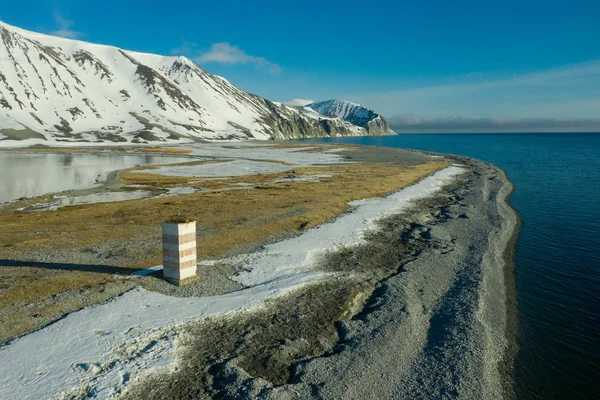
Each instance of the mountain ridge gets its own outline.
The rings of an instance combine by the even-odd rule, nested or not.
[[[50,144],[63,142],[74,143],[126,143],[177,142],[195,140],[289,139],[307,137],[346,136],[377,134],[367,126],[355,124],[351,121],[296,109],[246,92],[231,84],[227,79],[211,74],[184,56],[167,56],[123,50],[116,47],[63,38],[27,31],[0,21],[0,147],[18,142]]]
[[[304,106],[311,108],[321,115],[329,117],[336,118],[352,123],[353,125],[360,126],[366,129],[369,134],[382,135],[394,133],[390,128],[386,120],[379,114],[361,105],[344,100],[336,99],[321,101],[311,103]]]

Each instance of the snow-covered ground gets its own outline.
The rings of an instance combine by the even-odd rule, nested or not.
[[[290,171],[298,167],[305,167],[343,163],[348,163],[339,153],[340,148],[333,148],[325,150],[321,148],[316,151],[309,151],[316,148],[312,146],[300,147],[281,147],[264,143],[242,142],[234,143],[192,144],[184,148],[192,151],[188,154],[199,159],[208,159],[203,157],[210,157],[226,159],[217,162],[190,166],[164,166],[156,169],[139,171],[172,176],[220,177],[231,176],[242,176],[260,174],[267,174]],[[285,164],[277,161],[285,160]]]
[[[410,202],[433,195],[441,186],[446,184],[463,170],[458,166],[451,166],[411,186],[396,192],[386,197],[366,199],[349,203],[353,206],[352,211],[343,215],[330,223],[323,224],[312,229],[297,237],[267,246],[261,251],[239,257],[238,263],[242,264],[244,271],[232,279],[247,286],[259,285],[264,282],[272,282],[310,271],[317,257],[325,251],[332,250],[341,245],[352,245],[360,242],[364,230],[375,228],[374,221],[387,215],[397,213],[408,206]]]
[[[63,207],[86,204],[90,204],[112,202],[132,200],[145,198],[151,196],[152,192],[151,191],[140,191],[110,192],[105,192],[79,196],[54,196],[49,202],[41,203],[19,210],[32,211],[53,211]]]
[[[235,142],[237,143],[217,144],[194,144],[184,147],[192,151],[190,155],[209,157],[234,158],[258,160],[284,160],[289,164],[296,164],[299,166],[312,166],[325,164],[326,165],[345,162],[342,156],[333,152],[323,152],[321,148],[309,145],[305,147],[280,147],[276,145],[271,145],[263,143],[251,142]],[[315,148],[318,151],[307,151]]]
[[[332,222],[307,231],[299,237],[268,246],[261,251],[225,261],[242,264],[248,271],[234,278],[248,287],[243,290],[218,296],[198,298],[175,298],[137,288],[107,303],[78,311],[40,330],[17,339],[1,349],[2,361],[0,365],[0,399],[37,399],[59,397],[62,393],[84,387],[88,396],[108,398],[122,392],[130,381],[143,373],[148,373],[160,368],[170,368],[176,360],[177,350],[178,326],[213,315],[220,315],[261,306],[263,300],[287,293],[311,282],[324,278],[328,275],[313,269],[313,261],[320,252],[335,249],[337,245],[356,243],[361,240],[361,232],[371,227],[377,218],[403,210],[413,201],[429,196],[454,179],[463,169],[459,166],[450,166],[412,185],[384,198],[375,198],[354,202],[352,211]],[[206,263],[201,263],[201,268],[211,267]]]
[[[189,166],[165,166],[150,170],[141,170],[138,172],[147,172],[170,176],[184,176],[189,177],[193,176],[212,177],[224,177],[241,176],[261,174],[269,174],[288,171],[295,167],[273,162],[266,162],[246,160],[231,160],[233,161],[218,162]]]
[[[293,106],[302,107],[308,104],[314,103],[314,100],[300,99],[292,99],[292,100],[281,103],[288,106]]]

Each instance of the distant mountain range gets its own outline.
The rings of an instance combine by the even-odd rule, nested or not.
[[[31,32],[0,22],[0,146],[25,140],[29,143],[78,142],[82,144],[114,142],[122,143],[175,142],[187,139],[225,140],[234,139],[284,139],[314,137],[393,134],[383,117],[359,105],[339,100],[288,105],[271,101],[243,91],[221,77],[209,73],[187,58],[179,56],[171,57],[127,51],[114,47],[89,43]]]

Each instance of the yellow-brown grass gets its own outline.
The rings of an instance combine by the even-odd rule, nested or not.
[[[15,267],[3,266],[1,279],[2,287],[9,287],[0,292],[1,321],[0,326],[0,344],[8,339],[38,328],[56,319],[69,312],[107,300],[123,292],[131,287],[131,282],[117,282],[109,275],[75,271],[57,271],[32,267]],[[47,301],[54,296],[75,289],[93,291],[94,296],[79,296],[71,301]]]
[[[207,181],[199,184],[209,186],[244,182],[261,185],[261,189],[201,193],[172,197],[66,207],[53,212],[24,213],[8,211],[0,215],[0,224],[3,228],[2,241],[6,248],[15,250],[30,249],[45,245],[61,249],[78,248],[104,242],[110,239],[145,240],[139,233],[140,228],[155,226],[176,212],[180,212],[197,220],[204,229],[212,233],[199,241],[199,256],[220,256],[230,249],[232,245],[264,240],[269,236],[287,229],[295,229],[305,221],[310,228],[347,211],[349,201],[383,195],[412,183],[444,166],[446,162],[430,162],[413,167],[402,167],[392,164],[348,164],[325,167],[299,168],[295,172],[305,174],[332,173],[333,177],[327,178],[320,182],[296,182],[273,184],[267,183],[286,174],[258,175],[232,178],[226,181]],[[156,174],[136,173],[134,182],[148,184],[157,178]],[[180,183],[190,179],[185,177],[162,177],[160,184]],[[273,216],[299,211],[295,217],[260,223],[264,220],[273,220]],[[215,245],[207,244],[214,239]]]
[[[6,266],[2,268],[3,277],[9,276],[18,277],[18,282],[14,282],[9,288],[2,291],[0,295],[0,308],[8,307],[18,302],[26,304],[34,303],[40,299],[50,297],[55,294],[71,290],[74,288],[89,288],[104,282],[110,279],[110,275],[89,273],[78,271],[68,271],[70,272],[48,270],[43,268],[27,267],[12,267]]]
[[[198,222],[198,229],[205,234],[197,241],[197,252],[199,259],[221,257],[238,249],[267,243],[282,234],[311,228],[348,211],[350,201],[388,194],[444,167],[446,161],[427,163],[412,167],[405,167],[390,163],[367,164],[359,163],[294,169],[295,175],[333,174],[319,182],[299,182],[269,183],[278,178],[285,177],[288,173],[245,176],[219,181],[200,181],[196,178],[159,176],[149,173],[123,174],[127,182],[154,186],[182,184],[195,179],[194,185],[208,189],[230,188],[233,183],[245,182],[257,185],[259,189],[204,192],[173,197],[65,207],[56,211],[25,213],[14,211],[18,204],[0,215],[0,259],[8,259],[13,251],[32,250],[39,254],[52,249],[80,249],[113,241],[144,242],[149,240],[160,241],[159,224],[178,212]],[[110,274],[100,274],[93,272],[71,272],[35,269],[35,280],[22,275],[29,267],[1,267],[0,272],[0,308],[10,305],[36,303],[60,293],[83,287],[93,287],[114,281]],[[161,249],[157,248],[149,253],[140,253],[135,262],[117,266],[135,269],[142,269],[161,263]],[[70,310],[66,306],[49,305],[41,307],[53,317]],[[22,328],[10,332],[22,333],[36,326],[36,321],[13,322]]]
[[[148,186],[177,185],[187,183],[190,179],[186,177],[161,175],[149,172],[131,171],[127,171],[120,174],[120,179],[127,184],[150,185]],[[151,169],[155,169],[153,168],[146,168],[146,170]]]
[[[222,189],[230,186],[234,183],[244,182],[249,183],[264,183],[279,178],[288,176],[288,173],[283,173],[252,175],[231,178],[227,176],[205,177],[191,177],[162,175],[158,173],[145,172],[149,170],[155,170],[159,168],[158,166],[145,166],[122,172],[119,177],[122,182],[128,185],[146,185],[154,187],[189,185],[198,188],[211,189]],[[169,164],[170,167],[175,166],[188,166],[213,163],[225,163],[231,160],[216,159],[209,161],[200,161],[185,163],[173,164]],[[281,164],[291,166],[296,165],[290,163],[277,160],[263,159],[256,159],[255,161]],[[309,173],[310,168],[301,168],[299,169]]]

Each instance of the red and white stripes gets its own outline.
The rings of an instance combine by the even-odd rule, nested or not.
[[[165,222],[162,224],[163,242],[163,274],[165,279],[179,283],[185,280],[196,277],[197,266],[196,247],[196,221],[182,223],[171,223]]]

